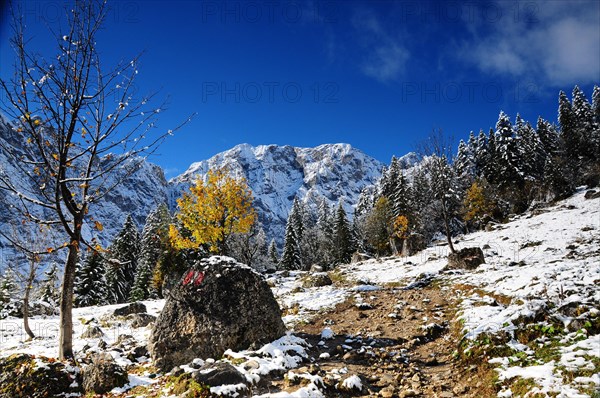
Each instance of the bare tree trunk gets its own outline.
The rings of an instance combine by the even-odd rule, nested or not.
[[[442,205],[443,215],[445,230],[447,238],[448,245],[451,253],[455,253],[456,252],[452,242],[452,240],[449,223],[447,210],[446,208],[446,204],[442,199]]]
[[[79,248],[77,243],[73,242],[69,247],[69,252],[65,266],[63,280],[61,289],[60,308],[60,326],[59,349],[59,359],[62,360],[69,358],[73,358],[72,337],[73,331],[72,315],[74,286],[75,274]]]
[[[26,281],[25,291],[23,301],[23,318],[24,328],[26,332],[30,339],[34,339],[35,336],[31,329],[29,325],[29,300],[33,282],[35,278],[36,269],[34,260],[30,260],[30,268],[28,277]]]

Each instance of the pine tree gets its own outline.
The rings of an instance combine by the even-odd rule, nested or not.
[[[584,157],[587,161],[595,161],[597,158],[595,151],[594,138],[595,116],[591,105],[587,100],[582,90],[576,85],[573,90],[572,99],[572,107],[575,123],[576,135],[580,141],[578,151],[580,155]]]
[[[457,154],[455,159],[453,163],[456,173],[460,181],[466,186],[470,184],[472,180],[475,176],[475,171],[474,154],[471,149],[470,145],[468,145],[461,139],[458,146]],[[471,132],[472,141],[475,142],[473,132]]]
[[[516,190],[520,188],[522,184],[522,160],[520,157],[520,137],[516,135],[509,118],[504,112],[500,112],[496,127],[496,155],[494,159],[497,164],[497,174],[496,179],[497,183],[502,190],[508,191],[509,197],[513,200]],[[518,115],[516,129],[522,128],[523,121]]]
[[[443,222],[449,248],[453,254],[455,251],[451,237],[452,236],[450,224],[458,211],[458,207],[460,202],[460,194],[461,188],[453,168],[449,164],[445,156],[432,155],[426,165],[430,178],[430,182],[432,197],[440,204],[435,206]]]
[[[77,307],[100,305],[106,304],[106,298],[107,294],[106,289],[105,271],[102,257],[97,251],[93,251],[84,259],[83,263],[79,262],[76,274],[75,287],[75,297],[74,302]]]
[[[496,142],[496,134],[494,130],[490,129],[487,139],[486,153],[485,160],[482,166],[482,174],[484,178],[488,181],[493,184],[497,184],[499,180],[498,175],[498,166],[497,159],[499,155],[498,154]]]
[[[396,184],[395,185],[395,190],[390,199],[394,218],[401,216],[405,216],[408,220],[413,221],[412,195],[413,196],[411,188],[402,171],[400,171],[398,175]]]
[[[49,267],[44,273],[44,278],[41,283],[40,288],[39,295],[39,299],[53,307],[57,306],[60,298],[60,294],[58,286],[59,280],[58,272],[58,268],[57,264],[53,262]]]
[[[488,140],[486,135],[484,131],[480,130],[479,135],[478,133],[476,148],[473,152],[474,156],[474,161],[476,172],[476,177],[483,177],[485,168],[489,159],[488,146]]]
[[[280,262],[280,268],[288,270],[300,270],[302,267],[299,249],[299,244],[296,229],[294,225],[294,219],[292,211],[289,216],[286,224],[284,246]]]
[[[594,117],[594,122],[593,129],[591,135],[591,143],[594,149],[596,159],[600,159],[600,87],[596,85],[594,87],[592,99],[592,113]]]
[[[268,252],[268,256],[270,264],[274,269],[279,263],[279,255],[277,249],[276,243],[274,239],[272,239],[269,245]]]
[[[140,256],[136,274],[132,288],[130,300],[135,301],[158,297],[158,293],[152,282],[153,276],[161,255],[166,250],[165,246],[168,236],[168,231],[171,218],[166,204],[161,204],[150,212],[146,220],[140,239]]]
[[[389,242],[393,231],[393,217],[391,207],[388,199],[384,195],[377,200],[377,201],[371,212],[370,212],[365,221],[365,231],[369,245],[373,248],[378,256],[389,254],[390,250]]]
[[[558,120],[560,125],[561,135],[565,148],[565,158],[576,166],[579,164],[580,146],[581,139],[578,135],[578,130],[576,127],[576,118],[571,104],[566,95],[563,91],[560,91],[559,96],[559,107]]]
[[[130,295],[137,269],[137,260],[139,256],[140,246],[140,242],[139,233],[130,214],[128,215],[121,230],[115,238],[107,254],[106,275],[108,303],[122,303],[126,302]]]
[[[22,305],[22,299],[20,296],[20,291],[16,274],[8,267],[0,279],[0,319],[4,319],[8,316],[20,316]]]
[[[334,255],[334,264],[342,264],[349,263],[356,248],[352,232],[344,209],[341,202],[337,206],[334,227],[333,239]]]

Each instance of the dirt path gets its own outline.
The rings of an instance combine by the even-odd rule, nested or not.
[[[441,289],[435,285],[420,289],[404,290],[392,288],[375,291],[360,292],[335,308],[312,319],[310,323],[297,326],[296,333],[312,344],[311,356],[314,360],[313,364],[297,370],[320,375],[326,381],[328,397],[356,396],[407,397],[484,397],[482,381],[478,379],[476,366],[464,367],[452,356],[456,348],[458,334],[450,324],[455,315],[456,299],[452,289]],[[339,379],[352,374],[360,375],[365,387],[360,395],[340,392],[335,386]],[[336,335],[331,339],[321,339],[323,328],[330,328]],[[281,389],[289,389],[290,385],[282,385]]]

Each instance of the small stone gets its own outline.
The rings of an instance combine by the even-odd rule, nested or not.
[[[395,392],[395,388],[392,386],[388,386],[379,391],[379,395],[382,397],[386,398],[390,398],[394,396]]]
[[[407,389],[399,393],[399,398],[405,398],[418,396],[416,391],[411,389]]]
[[[414,374],[412,378],[411,379],[411,380],[416,382],[420,382],[420,378],[418,374]]]

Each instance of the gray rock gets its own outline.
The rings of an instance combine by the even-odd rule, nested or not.
[[[448,263],[445,269],[462,269],[471,270],[477,268],[480,264],[485,263],[484,255],[482,250],[478,247],[473,247],[469,248],[465,248],[461,250],[454,253],[450,253],[448,256]]]
[[[371,256],[368,255],[363,253],[356,252],[352,255],[351,262],[352,264],[371,259]]]
[[[225,385],[246,384],[247,382],[245,376],[230,364],[226,362],[217,362],[210,364],[206,364],[201,367],[195,372],[193,372],[192,376],[198,383],[207,385],[212,387],[216,386]]]
[[[156,320],[156,317],[152,315],[144,313],[135,313],[137,314],[132,314],[127,316],[127,320],[131,322],[131,326],[134,328],[139,328],[148,326],[148,325]]]
[[[83,381],[82,386],[85,391],[94,392],[97,394],[104,394],[116,387],[121,387],[128,383],[128,376],[126,371],[116,363],[110,354],[97,354],[92,357],[92,362],[83,371]]]
[[[281,318],[281,310],[265,280],[258,273],[228,257],[211,257],[200,262],[183,275],[179,283],[171,292],[160,315],[154,325],[149,344],[149,350],[156,366],[163,371],[171,370],[174,366],[188,363],[195,358],[220,358],[226,349],[240,350],[272,341],[284,335],[286,330]]]
[[[143,303],[138,302],[134,302],[126,306],[116,309],[113,314],[115,316],[125,316],[133,314],[145,313],[147,312],[146,307]]]
[[[320,287],[332,285],[333,282],[327,273],[313,273],[315,274],[308,275],[303,279],[302,286],[305,288]]]
[[[584,198],[587,199],[595,199],[600,198],[600,191],[590,190],[589,190],[585,193]]]
[[[100,338],[104,336],[104,334],[101,328],[97,326],[88,326],[87,328],[81,336],[81,338],[88,339],[96,338]]]

